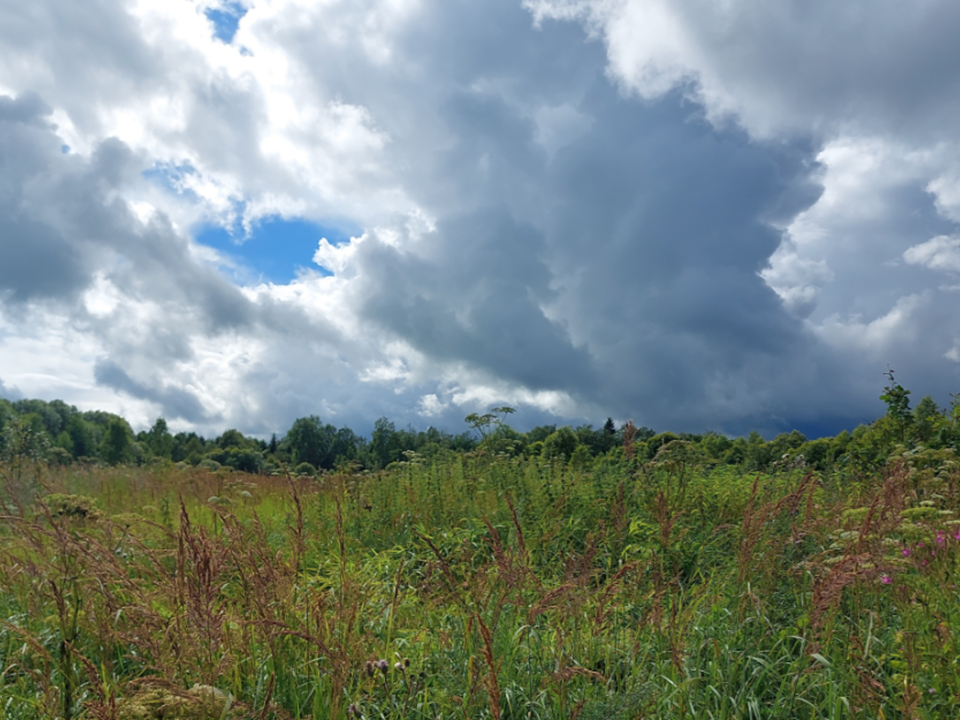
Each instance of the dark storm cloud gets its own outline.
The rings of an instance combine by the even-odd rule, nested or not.
[[[417,242],[414,252],[404,252],[380,243],[364,244],[362,261],[366,269],[364,314],[412,343],[417,349],[436,359],[462,361],[534,390],[566,387],[576,376],[576,382],[590,385],[592,372],[587,354],[573,347],[563,328],[545,317],[540,306],[554,295],[549,287],[550,275],[541,258],[546,249],[541,235],[535,228],[517,222],[504,208],[485,208],[464,216],[445,217],[436,230]]]
[[[0,101],[0,285],[5,308],[44,307],[96,338],[97,382],[209,428],[222,407],[224,422],[268,432],[310,412],[361,428],[380,415],[451,422],[495,397],[528,404],[526,418],[551,410],[598,421],[609,415],[671,429],[777,429],[831,415],[847,403],[860,420],[882,378],[860,379],[855,369],[881,356],[864,354],[865,338],[884,351],[916,330],[916,342],[897,349],[943,379],[947,374],[918,358],[960,356],[960,336],[942,298],[927,292],[933,268],[904,262],[904,251],[936,235],[955,235],[923,172],[875,194],[891,215],[833,220],[829,264],[804,245],[793,265],[767,268],[792,220],[818,202],[828,166],[817,161],[836,133],[902,132],[912,140],[944,133],[956,111],[955,43],[947,42],[960,14],[940,2],[867,14],[867,4],[795,3],[743,12],[741,3],[572,3],[595,10],[590,37],[579,23],[541,22],[517,0],[250,4],[236,34],[247,55],[207,38],[199,8],[186,3],[93,3],[82,20],[72,6],[37,0],[47,11],[11,5],[0,10],[0,81],[13,88],[38,88],[89,144],[65,155],[47,107],[34,95]],[[336,277],[322,280],[307,273],[290,286],[236,288],[190,243],[184,227],[229,216],[231,207],[325,222],[330,214],[363,229],[366,238],[329,255]],[[144,169],[190,167],[163,212],[143,222]],[[632,53],[681,70],[652,89],[629,63]],[[649,37],[650,8],[676,19]],[[75,27],[63,50],[47,40]],[[776,295],[793,282],[797,302]],[[104,137],[122,131],[128,143]]]
[[[57,228],[31,214],[26,205],[25,186],[37,181],[61,156],[60,143],[53,134],[48,119],[50,108],[35,94],[27,94],[16,99],[0,95],[0,296],[20,303],[36,297],[71,297],[86,285],[85,259]]]
[[[185,307],[198,314],[209,332],[246,325],[254,321],[251,305],[237,288],[190,257],[187,240],[176,233],[165,216],[157,214],[144,226],[115,192],[137,182],[143,164],[123,142],[109,138],[97,146],[89,159],[65,153],[49,119],[49,108],[34,95],[13,99],[0,96],[0,224],[0,291],[12,302],[39,300],[73,301],[90,285],[96,272],[103,272],[131,297]]]
[[[555,270],[569,293],[567,312],[575,336],[583,336],[610,382],[602,401],[621,413],[650,404],[682,407],[687,400],[703,399],[703,383],[717,372],[737,372],[751,355],[785,356],[796,353],[806,342],[798,323],[786,314],[779,299],[757,274],[780,243],[780,233],[765,221],[771,214],[783,212],[785,203],[803,207],[817,200],[818,188],[812,181],[808,149],[757,146],[740,133],[718,132],[691,113],[691,109],[673,95],[653,104],[626,101],[600,82],[588,101],[595,120],[589,132],[558,153],[546,184],[553,190],[550,205],[556,209],[548,231]]]
[[[15,301],[22,302],[30,299],[68,296],[85,287],[88,278],[81,265],[81,258],[74,248],[53,228],[30,218],[18,218],[16,209],[0,202],[0,284],[0,293]]]
[[[805,142],[758,144],[737,129],[719,131],[703,119],[700,109],[675,93],[653,103],[623,97],[604,75],[605,59],[595,45],[569,35],[569,25],[551,25],[535,32],[510,3],[494,3],[484,8],[487,23],[442,25],[447,38],[423,40],[424,26],[413,30],[426,57],[415,65],[437,62],[445,91],[410,89],[434,95],[429,134],[408,134],[391,150],[413,165],[406,152],[417,151],[418,181],[407,188],[437,219],[437,229],[406,249],[370,242],[360,251],[364,313],[436,360],[461,362],[531,389],[571,393],[584,408],[700,428],[726,414],[729,424],[763,421],[779,409],[753,398],[711,409],[715,383],[760,369],[754,358],[764,357],[765,374],[750,378],[761,387],[779,382],[776,359],[802,356],[812,341],[758,274],[783,239],[771,223],[786,221],[818,199],[816,148]],[[588,120],[551,156],[541,141],[535,117],[545,103],[568,107]],[[376,117],[392,118],[380,97],[369,97]],[[482,64],[480,48],[503,47],[493,62]],[[576,67],[576,81],[564,83],[564,71]],[[438,62],[438,47],[451,53]]]
[[[150,401],[157,404],[166,418],[173,419],[182,419],[191,423],[206,424],[220,420],[219,416],[209,416],[200,400],[191,392],[175,387],[165,387],[161,388],[149,387],[132,379],[120,366],[108,360],[99,360],[94,367],[94,374],[96,382],[101,385],[127,394],[133,397]]]

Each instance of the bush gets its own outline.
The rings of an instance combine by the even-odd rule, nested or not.
[[[294,469],[294,473],[297,475],[315,477],[317,472],[315,466],[308,462],[300,462]]]

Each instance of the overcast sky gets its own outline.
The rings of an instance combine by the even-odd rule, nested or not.
[[[517,407],[517,424],[602,422],[608,416],[663,430],[832,432],[877,418],[888,365],[904,385],[945,405],[960,388],[960,8],[956,0],[356,0],[0,0],[0,396],[45,398],[121,413],[140,429],[163,415],[175,430],[281,432],[307,413],[368,434],[376,417],[461,432],[464,415],[504,403]]]

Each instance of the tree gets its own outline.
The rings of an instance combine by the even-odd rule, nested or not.
[[[78,414],[68,420],[65,431],[69,435],[71,442],[71,450],[75,458],[88,457],[96,457],[99,453],[99,428],[86,421]]]
[[[943,422],[943,416],[934,400],[929,395],[922,398],[917,404],[913,411],[913,419],[914,435],[919,442],[926,444],[932,440],[939,427]]]
[[[193,432],[187,433],[181,432],[174,435],[171,459],[175,462],[179,462],[184,461],[194,465],[201,461],[206,445],[204,439]]]
[[[61,401],[55,401],[51,403],[35,399],[24,399],[13,402],[13,405],[17,413],[23,416],[30,414],[34,414],[39,417],[45,430],[51,438],[56,437],[62,431],[71,409],[76,412],[75,408],[70,408]]]
[[[145,441],[149,449],[153,456],[168,459],[172,457],[174,442],[174,438],[170,433],[165,419],[161,417],[157,419],[148,433],[146,433]]]
[[[543,441],[543,447],[541,453],[541,457],[546,460],[559,460],[565,462],[573,455],[579,443],[576,435],[570,427],[566,426],[560,428]]]
[[[107,463],[114,465],[129,462],[134,458],[132,432],[126,421],[118,417],[110,421],[101,444],[101,456]]]
[[[766,470],[774,460],[771,444],[767,443],[759,433],[755,431],[751,431],[747,439],[747,444],[744,464],[746,469],[751,471]]]
[[[376,464],[382,468],[399,459],[399,450],[396,446],[396,426],[385,417],[381,417],[375,423],[369,448]]]
[[[726,436],[713,431],[709,431],[703,435],[700,443],[701,447],[715,460],[723,460],[733,445],[733,442]]]
[[[354,460],[358,457],[358,452],[362,444],[362,438],[358,437],[350,428],[344,427],[336,431],[333,437],[329,454],[333,464],[338,465],[343,462]]]
[[[778,435],[768,444],[770,456],[773,462],[780,461],[786,455],[790,454],[794,451],[803,446],[807,441],[806,437],[796,429],[788,433],[783,433]]]
[[[237,429],[227,429],[216,441],[218,446],[222,449],[239,448],[243,448],[249,445],[248,439]]]
[[[884,388],[885,392],[880,397],[888,406],[887,416],[893,424],[894,431],[898,436],[901,443],[905,442],[907,430],[912,424],[913,418],[910,408],[909,396],[912,392],[905,389],[895,381],[893,369],[889,368],[885,374],[889,380],[889,385]]]
[[[315,467],[332,468],[333,459],[330,455],[336,430],[330,425],[323,426],[318,416],[309,416],[297,419],[284,438],[283,444],[291,456],[291,460],[295,465],[306,461]]]
[[[545,425],[535,427],[526,433],[527,442],[530,444],[543,441],[550,435],[554,433],[557,429],[556,425]]]

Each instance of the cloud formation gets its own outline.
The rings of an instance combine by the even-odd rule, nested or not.
[[[905,383],[944,402],[957,383],[960,320],[954,317],[960,189],[954,60],[960,13],[945,1],[869,8],[864,4],[667,3],[656,0],[493,0],[483,3],[424,0],[250,0],[231,40],[214,26],[209,11],[235,11],[229,2],[103,1],[84,9],[40,0],[31,4],[0,3],[0,350],[6,388],[124,412],[142,426],[163,413],[174,427],[216,432],[231,426],[266,435],[309,413],[366,432],[378,416],[457,429],[466,413],[504,402],[519,406],[518,422],[627,420],[677,430],[833,429],[877,415],[882,371],[891,363]],[[237,270],[235,258],[196,242],[202,227],[250,228],[274,216],[363,230],[347,243],[318,240],[314,267],[287,284],[262,283]]]

